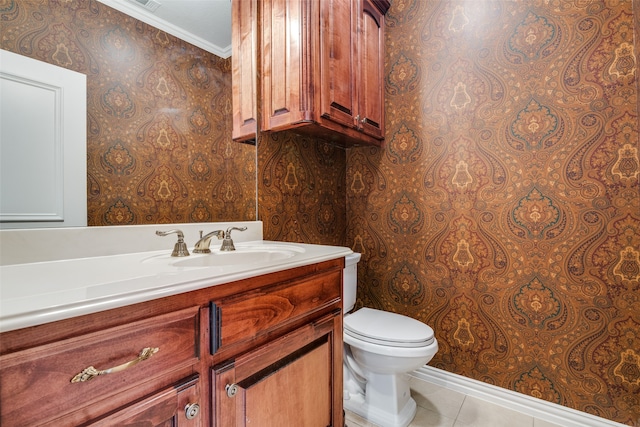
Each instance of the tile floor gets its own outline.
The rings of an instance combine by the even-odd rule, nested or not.
[[[412,395],[418,406],[416,416],[409,427],[560,427],[555,424],[493,404],[484,400],[462,394],[416,378],[412,376],[410,382]],[[351,427],[372,427],[375,426],[357,415],[346,411],[346,426]]]

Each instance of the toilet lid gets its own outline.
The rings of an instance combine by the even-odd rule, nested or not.
[[[430,345],[434,340],[434,333],[432,328],[425,324],[415,319],[399,314],[367,308],[363,308],[350,315],[345,316],[344,321],[344,329],[345,333],[355,338],[371,343],[389,346],[400,347],[420,347]]]

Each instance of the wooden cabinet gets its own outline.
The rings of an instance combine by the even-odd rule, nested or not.
[[[343,426],[341,410],[342,366],[334,366],[334,355],[342,350],[341,336],[342,316],[339,310],[313,323],[300,328],[245,355],[227,361],[212,370],[212,393],[215,397],[215,426],[238,426],[257,425],[263,427],[279,427],[286,426],[309,427]]]
[[[280,427],[284,426],[311,427],[342,426],[342,313],[340,307],[342,283],[342,270],[332,270],[320,275],[306,276],[290,282],[250,291],[217,300],[212,305],[211,314],[215,320],[211,328],[212,350],[219,362],[212,372],[215,426],[240,426],[251,425]],[[248,346],[252,347],[249,352],[243,350]],[[265,339],[271,336],[279,336],[274,339]]]
[[[390,6],[388,0],[261,0],[258,9],[258,25],[254,29],[259,35],[256,53],[261,69],[258,74],[248,67],[238,71],[242,76],[233,79],[234,90],[244,85],[245,72],[257,79],[258,95],[256,100],[260,116],[260,131],[273,131],[293,129],[350,145],[355,143],[381,145],[384,137],[384,15]],[[253,19],[247,15],[238,15],[239,21],[233,21],[234,33],[250,25],[241,19]],[[239,103],[234,103],[234,114],[243,106]],[[245,61],[238,60],[241,68]]]
[[[178,427],[198,427],[207,425],[202,420],[200,403],[196,403],[200,400],[198,376],[194,376],[156,393],[137,402],[133,402],[120,410],[93,421],[88,424],[93,427],[108,427],[117,426],[122,427],[155,426]]]
[[[384,90],[385,84],[384,63],[385,59],[384,16],[390,4],[385,1],[362,0],[358,13],[361,18],[358,43],[359,73],[360,78],[359,89],[359,111],[357,119],[360,123],[359,128],[366,134],[378,139],[384,138]]]
[[[326,127],[340,130],[332,122],[363,134],[355,134],[355,138],[378,143],[384,138],[384,14],[390,5],[368,0],[333,0],[328,2],[320,2],[320,47],[319,51],[320,85],[316,87],[320,104],[318,121]]]
[[[106,409],[114,409],[145,398],[163,388],[168,387],[192,373],[191,367],[199,361],[199,343],[197,337],[199,329],[199,307],[192,307],[89,333],[80,333],[71,337],[0,356],[0,398],[3,403],[0,408],[1,423],[4,427],[46,424],[50,423],[60,425],[86,422],[103,414]],[[51,325],[44,325],[40,328],[31,329],[31,333],[38,329],[48,329]]]
[[[232,102],[233,106],[232,125],[232,136],[234,140],[243,141],[255,139],[257,130],[256,77],[258,72],[256,51],[257,33],[257,0],[234,0],[232,4],[232,46]]]
[[[50,425],[159,425],[189,427],[214,425],[220,427],[243,425],[243,419],[261,420],[251,425],[270,426],[342,426],[342,271],[345,261],[340,258],[124,307],[0,334],[0,423],[3,427]],[[235,385],[235,393],[229,392],[226,385]]]
[[[321,275],[314,275],[286,283],[236,294],[226,298],[214,300],[211,305],[214,318],[211,329],[211,352],[216,355],[237,353],[243,347],[261,337],[267,336],[275,331],[294,326],[303,319],[313,317],[317,312],[322,312],[341,298],[341,288],[335,284],[341,283],[341,271],[331,271]]]

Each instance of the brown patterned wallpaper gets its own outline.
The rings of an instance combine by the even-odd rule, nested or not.
[[[640,7],[629,0],[393,0],[387,19],[387,143],[384,149],[360,147],[345,151],[326,143],[290,133],[260,135],[256,167],[255,147],[230,143],[230,64],[94,1],[0,1],[1,48],[83,72],[88,75],[89,223],[94,225],[255,219],[256,200],[266,239],[348,245],[363,253],[360,271],[359,304],[411,315],[434,326],[441,348],[431,364],[445,370],[631,425],[640,420],[640,162],[638,154],[637,37]]]
[[[637,54],[634,33],[639,7],[634,20],[631,0],[607,1],[524,0],[494,1],[466,0],[446,1],[394,0],[387,17],[386,95],[387,99],[386,148],[355,148],[347,151],[347,194],[348,244],[364,254],[360,267],[360,304],[406,314],[433,325],[441,348],[430,365],[626,424],[640,423],[640,213]]]
[[[231,92],[230,61],[215,56],[95,1],[0,0],[1,48],[76,71],[87,75],[87,123],[88,225],[115,225],[220,221],[256,219],[256,147],[234,143],[231,139]]]
[[[323,141],[302,136],[289,132],[260,134],[258,145],[258,163],[259,167],[258,182],[258,216],[263,222],[264,238],[270,240],[336,245],[345,245],[346,227],[346,194],[345,183],[346,159],[345,150]]]

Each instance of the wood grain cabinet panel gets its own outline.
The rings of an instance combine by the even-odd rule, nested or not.
[[[359,114],[358,86],[360,82],[358,71],[357,48],[358,36],[358,13],[357,6],[360,1],[342,0],[330,0],[321,4],[320,11],[320,40],[319,47],[320,85],[314,88],[319,97],[320,105],[320,120],[328,119],[347,128],[357,128],[357,114]]]
[[[243,77],[235,77],[232,83],[233,87],[245,86],[245,71],[257,81],[258,95],[255,99],[260,115],[260,131],[275,131],[291,129],[332,140],[346,145],[357,144],[381,145],[384,138],[384,16],[390,5],[387,0],[264,0],[259,3],[257,26],[258,43],[254,52],[261,67],[259,74],[248,68],[239,71]],[[234,21],[232,26],[238,29],[250,27],[247,22]],[[242,106],[238,103],[234,108],[234,112]]]
[[[85,406],[96,405],[101,402],[127,392],[133,401],[141,396],[135,391],[140,384],[156,381],[162,383],[161,378],[171,372],[190,366],[198,361],[199,353],[198,335],[199,307],[193,307],[121,326],[48,344],[1,356],[0,395],[1,402],[0,417],[3,427],[37,425],[52,421]],[[73,378],[91,366],[99,371],[118,366],[136,359],[146,347],[158,349],[148,359],[140,361],[120,372],[108,373],[80,382],[72,382]]]
[[[361,20],[359,24],[360,29],[358,43],[359,77],[358,91],[359,107],[359,126],[362,132],[379,140],[384,137],[384,46],[384,15],[381,11],[385,6],[377,7],[372,1],[364,0],[360,4],[361,8],[358,12],[358,16]]]
[[[232,22],[237,23],[232,26],[232,102],[233,108],[232,121],[233,125],[232,136],[234,140],[243,141],[255,139],[257,130],[256,76],[258,72],[256,51],[257,35],[257,0],[233,0],[232,5]]]
[[[110,427],[114,426],[125,427],[153,426],[158,427],[198,427],[208,425],[203,420],[200,398],[198,375],[181,381],[172,386],[130,404],[124,408],[87,424],[92,427]]]
[[[212,334],[220,334],[219,346],[216,350],[254,339],[262,335],[287,326],[328,306],[340,301],[340,290],[337,284],[341,283],[341,271],[334,271],[321,276],[316,276],[284,285],[280,285],[268,288],[263,288],[231,297],[217,302],[216,307],[219,322]]]
[[[331,314],[319,319],[249,353],[215,367],[212,371],[212,394],[216,396],[214,426],[237,427],[255,425],[263,427],[279,427],[283,426],[310,427],[342,426],[342,366],[335,366],[335,355],[342,350],[342,313],[339,309]]]

